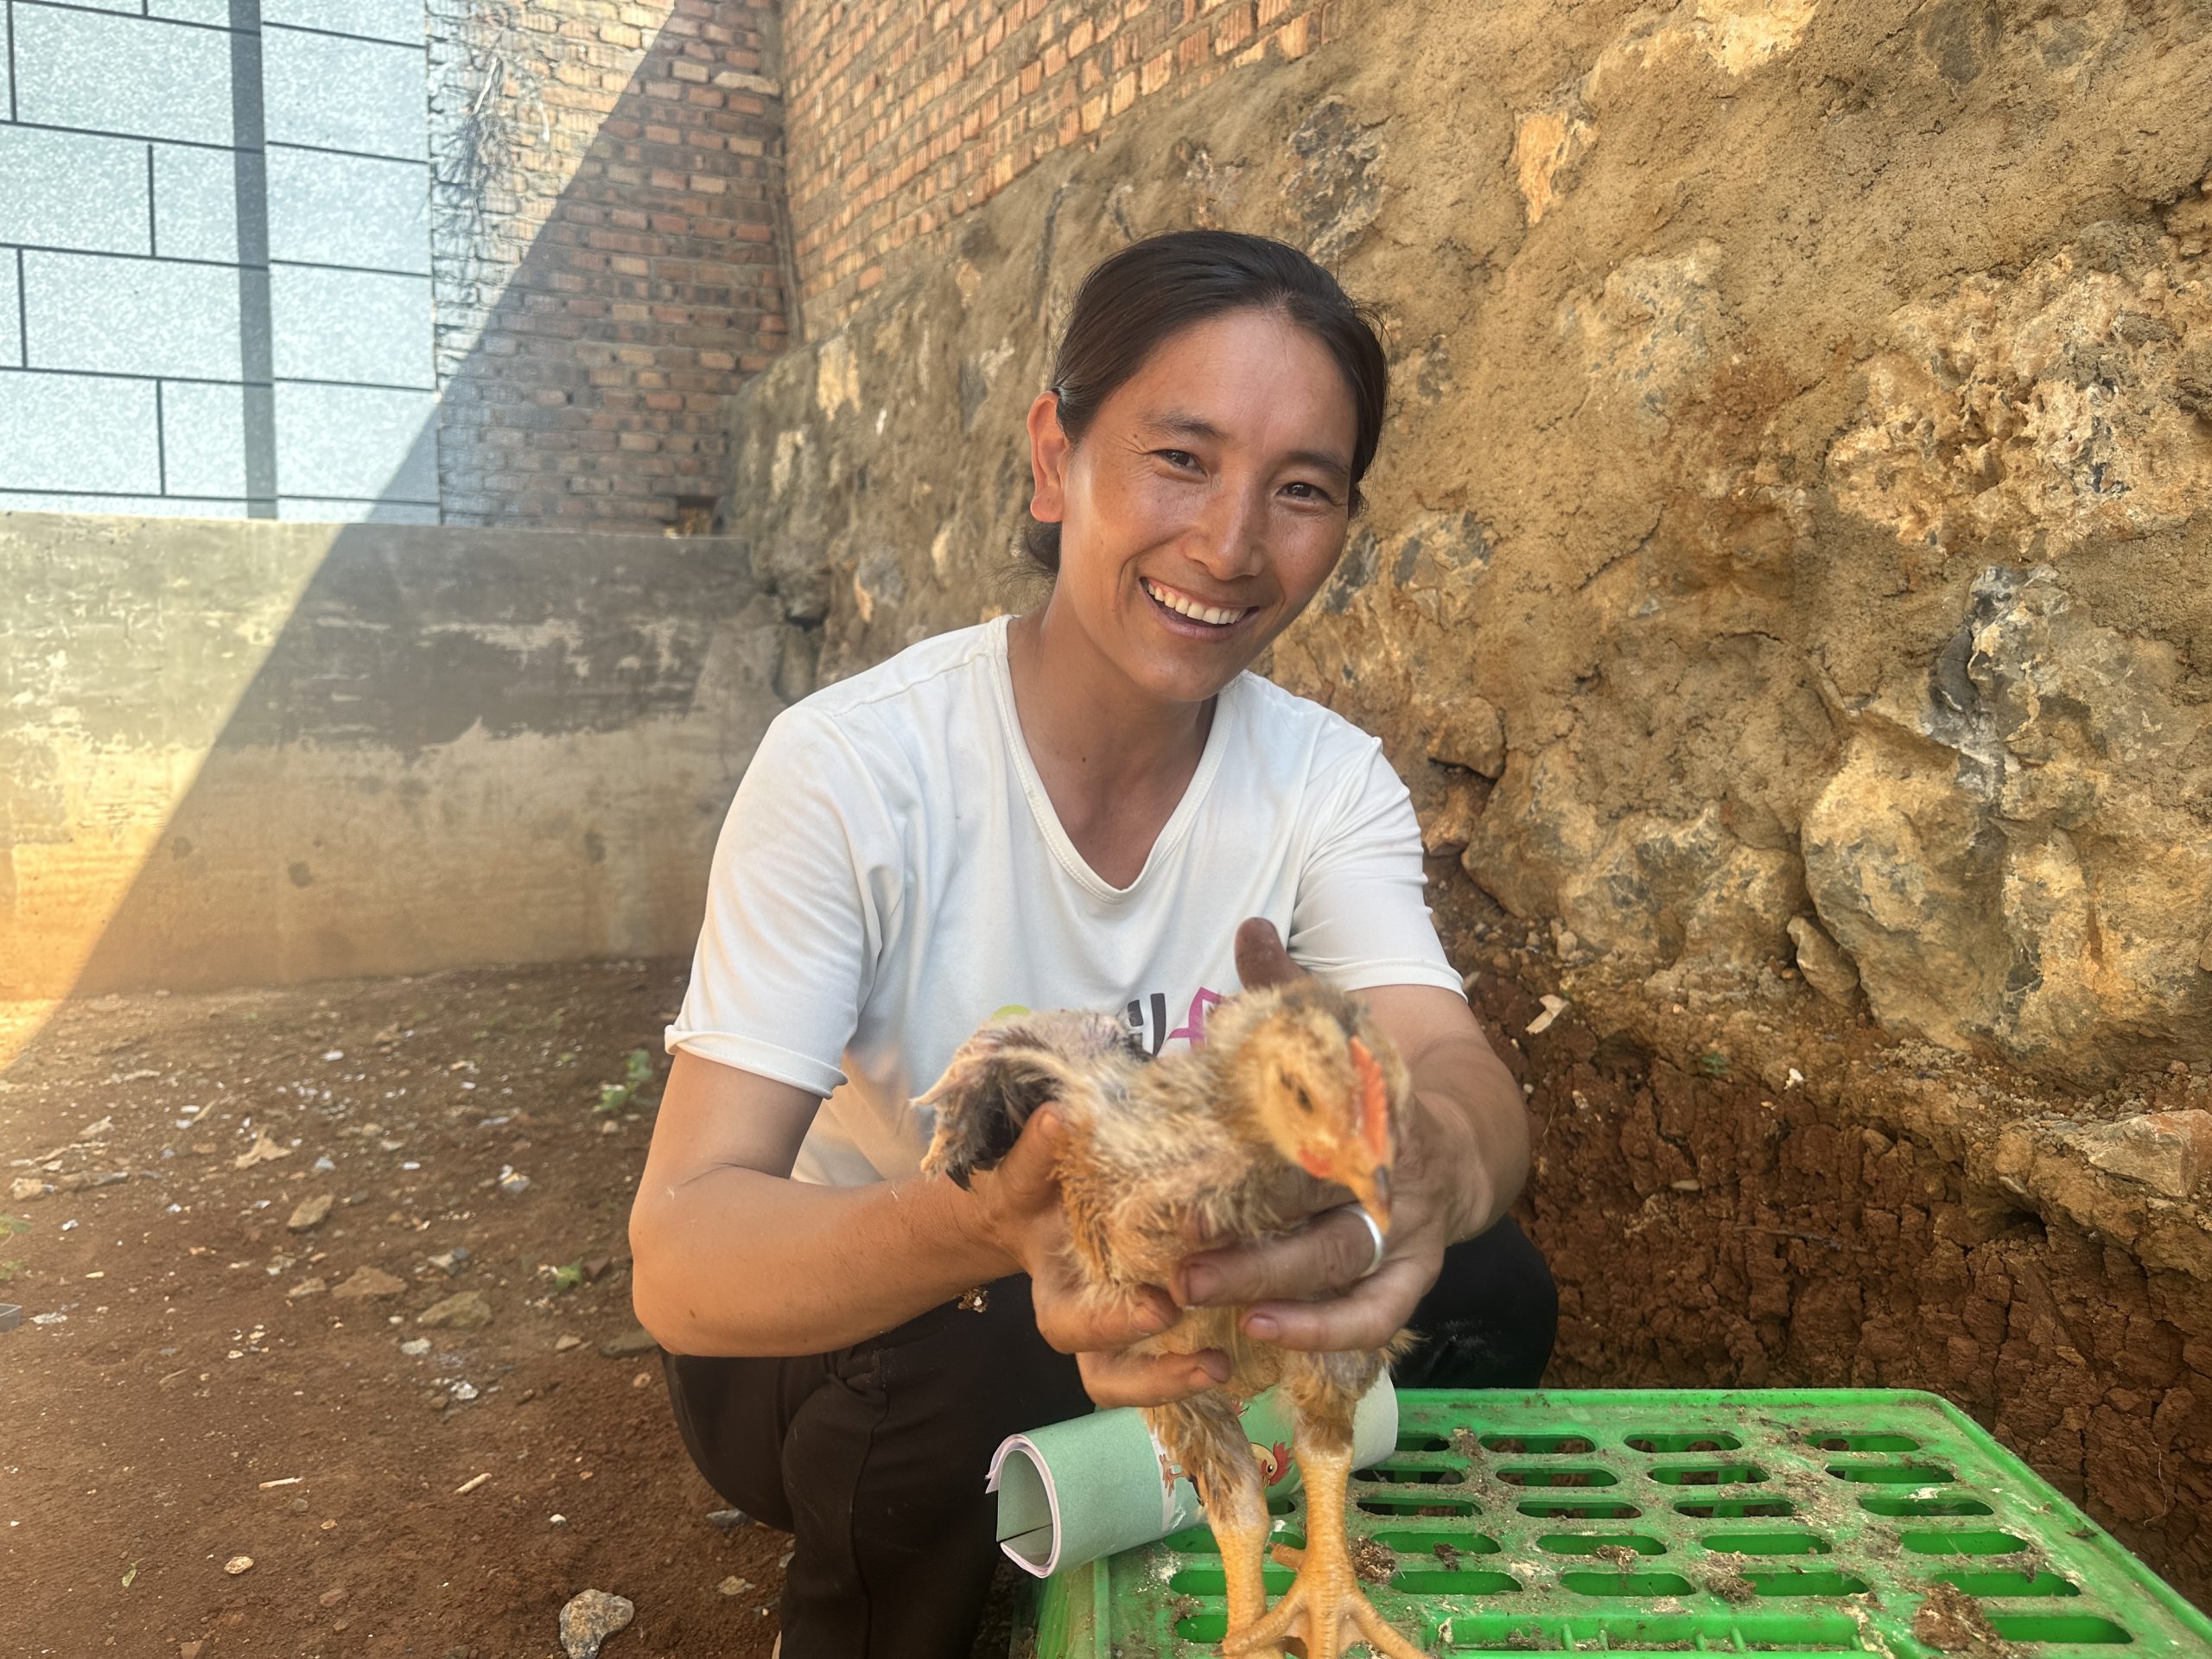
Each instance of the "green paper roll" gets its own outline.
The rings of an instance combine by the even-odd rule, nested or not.
[[[998,1447],[989,1466],[986,1489],[998,1497],[997,1538],[1010,1560],[1039,1578],[1155,1541],[1201,1522],[1205,1514],[1194,1487],[1155,1440],[1137,1408],[1115,1408],[1009,1437]],[[1292,1420],[1288,1402],[1271,1389],[1247,1402],[1240,1414],[1271,1497],[1297,1490],[1299,1477],[1291,1454]],[[1398,1414],[1394,1388],[1384,1374],[1359,1402],[1354,1420],[1354,1467],[1365,1466],[1388,1455],[1395,1447]]]

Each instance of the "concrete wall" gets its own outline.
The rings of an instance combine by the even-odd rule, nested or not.
[[[0,1001],[35,1003],[77,990],[256,984],[488,963],[686,951],[695,938],[711,844],[734,783],[778,702],[772,688],[787,627],[755,590],[741,544],[715,539],[22,515],[0,518]]]

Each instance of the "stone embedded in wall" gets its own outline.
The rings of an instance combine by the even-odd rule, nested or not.
[[[2172,1198],[2187,1198],[2212,1173],[2212,1111],[2191,1110],[2145,1114],[2075,1131],[2066,1139],[2095,1167],[2148,1185]]]
[[[2171,644],[2101,625],[2075,600],[2056,569],[1993,566],[1974,582],[1967,618],[1932,664],[1920,696],[1869,703],[1840,766],[1808,810],[1802,831],[1807,880],[1823,926],[1854,960],[1871,1004],[1883,1022],[1958,1046],[1986,1040],[2016,1060],[2070,1053],[2094,1070],[2093,1033],[2114,1027],[2145,1033],[2153,1044],[2185,1044],[2212,1007],[2198,931],[2175,923],[2212,907],[2212,841],[2185,802],[2193,756],[2212,728],[2201,705],[2177,696],[2183,667]]]
[[[1885,320],[1886,347],[1868,363],[1866,408],[1831,450],[1827,467],[1840,504],[1917,550],[2001,543],[2050,558],[2098,537],[2131,539],[2183,525],[2212,498],[2212,428],[2196,404],[2212,352],[2212,282],[2165,244],[2154,226],[2101,224],[2012,280],[1978,274]]]

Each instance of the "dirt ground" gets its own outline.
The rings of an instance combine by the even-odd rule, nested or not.
[[[472,972],[219,995],[114,996],[67,1006],[0,1080],[0,1302],[22,1305],[22,1324],[1,1334],[0,1651],[48,1655],[558,1656],[557,1612],[590,1586],[633,1600],[637,1619],[608,1653],[767,1654],[785,1534],[709,1522],[722,1503],[690,1466],[672,1427],[656,1354],[632,1317],[625,1225],[664,1064],[658,1033],[683,992],[683,963],[625,963]],[[478,1293],[489,1323],[425,1327],[424,1311],[461,1293]],[[640,1048],[652,1075],[609,1111],[598,1109]],[[295,1231],[300,1205],[327,1198],[327,1218]],[[371,1295],[353,1294],[369,1273],[390,1275]]]

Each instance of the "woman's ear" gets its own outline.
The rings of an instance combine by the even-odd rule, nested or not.
[[[1032,518],[1041,523],[1058,523],[1064,518],[1065,469],[1072,447],[1058,419],[1058,395],[1050,389],[1039,394],[1029,412],[1027,423],[1032,442],[1031,457],[1034,489],[1029,510]]]

